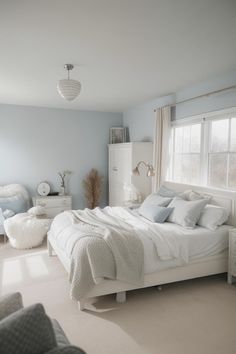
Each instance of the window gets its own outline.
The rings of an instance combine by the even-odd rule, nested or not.
[[[201,142],[201,124],[194,124],[188,126],[178,127],[174,129],[174,134],[173,167],[175,181],[178,182],[194,184],[200,184],[200,164]]]
[[[210,146],[208,154],[208,183],[209,185],[223,188],[236,189],[236,118],[231,118],[227,119],[223,119],[210,122]]]
[[[172,147],[173,145],[171,160],[171,180],[180,183],[207,185],[221,188],[236,189],[236,113],[228,113],[215,116],[201,117],[193,122],[187,124],[187,119],[185,124],[179,125],[178,123],[172,127]]]

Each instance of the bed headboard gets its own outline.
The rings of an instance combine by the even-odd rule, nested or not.
[[[199,193],[202,193],[211,195],[212,197],[210,204],[221,206],[225,208],[230,211],[230,216],[228,221],[227,223],[231,225],[236,226],[236,191],[233,191],[217,189],[209,187],[196,186],[165,181],[165,182],[162,183],[167,187],[171,189],[175,190],[179,192],[183,192],[190,189]]]

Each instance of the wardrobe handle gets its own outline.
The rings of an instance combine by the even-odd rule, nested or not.
[[[113,167],[112,170],[114,171],[118,171],[117,167]]]

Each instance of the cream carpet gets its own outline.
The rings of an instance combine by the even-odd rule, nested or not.
[[[89,354],[232,354],[236,353],[236,285],[230,286],[226,283],[226,276],[216,276],[165,285],[160,292],[155,288],[129,292],[126,304],[117,304],[113,296],[102,297],[94,305],[91,311],[79,312],[75,303],[69,299],[67,275],[59,261],[56,257],[48,257],[45,246],[28,251],[20,251],[10,248],[9,244],[0,243],[0,294],[16,291],[22,292],[25,306],[38,302],[43,303],[48,314],[59,321],[72,343],[80,346]]]

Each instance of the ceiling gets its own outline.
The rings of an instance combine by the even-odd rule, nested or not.
[[[67,108],[84,110],[121,111],[150,99],[171,93],[199,82],[227,72],[236,69],[236,0],[87,0],[6,0],[0,0],[0,103]],[[82,82],[82,91],[78,99],[70,103],[66,102],[57,94],[56,85],[59,79],[67,76],[62,66],[66,63],[73,63],[75,67],[70,76]]]

